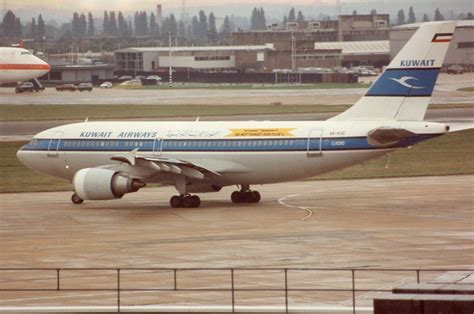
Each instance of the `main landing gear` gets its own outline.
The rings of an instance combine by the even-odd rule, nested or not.
[[[183,208],[181,207],[188,208],[196,208],[200,206],[201,202],[200,198],[196,195],[183,195],[179,196],[175,195],[175,196],[171,197],[170,202],[171,207],[176,208]]]
[[[71,200],[73,204],[80,204],[84,202],[84,200],[79,197],[76,193],[73,193],[72,197],[71,195]]]
[[[260,202],[261,198],[260,192],[256,191],[252,191],[250,190],[248,185],[242,185],[240,191],[234,191],[231,195],[231,199],[233,203],[256,203]]]

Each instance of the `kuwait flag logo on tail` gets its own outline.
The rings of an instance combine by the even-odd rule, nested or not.
[[[433,37],[432,42],[435,43],[450,42],[452,38],[453,34],[454,33],[438,33]]]

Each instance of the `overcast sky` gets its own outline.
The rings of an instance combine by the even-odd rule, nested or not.
[[[50,7],[56,9],[78,9],[95,11],[113,7],[120,7],[123,11],[142,9],[153,7],[158,3],[162,3],[163,7],[172,8],[177,8],[181,7],[182,0],[82,0],[78,1],[70,0],[2,0],[8,8],[40,7]],[[266,5],[307,5],[315,3],[326,4],[334,3],[338,0],[320,0],[316,1],[312,0],[261,0],[257,1],[251,0],[195,0],[193,1],[187,0],[185,5],[189,7],[204,6],[218,6],[230,4],[254,4],[255,6]],[[356,2],[359,0],[345,0],[342,2]]]
[[[192,15],[196,14],[198,9],[203,9],[207,12],[214,11],[217,16],[224,15],[232,15],[249,16],[253,7],[264,7],[268,16],[281,18],[293,5],[298,10],[302,10],[305,16],[317,16],[321,13],[335,15],[339,12],[343,14],[351,14],[353,9],[363,13],[369,13],[371,9],[376,8],[379,12],[395,14],[400,7],[408,10],[409,5],[413,5],[416,13],[429,12],[438,7],[443,11],[452,10],[460,12],[467,11],[472,11],[474,0],[340,0],[208,0],[184,0],[186,5],[186,12]],[[180,12],[183,0],[0,0],[2,4],[0,13],[4,14],[6,9],[11,9],[21,17],[30,17],[41,13],[45,16],[56,19],[69,18],[73,12],[93,12],[95,16],[101,16],[103,10],[121,11],[130,13],[139,10],[144,10],[148,12],[155,11],[157,2],[163,5],[163,15]],[[336,8],[336,3],[340,3],[340,9]]]

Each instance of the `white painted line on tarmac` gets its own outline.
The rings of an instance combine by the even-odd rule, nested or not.
[[[287,200],[287,199],[296,197],[301,195],[303,194],[292,194],[278,199],[279,204],[286,207],[300,209],[300,210],[304,210],[306,211],[306,215],[303,217],[299,219],[302,220],[302,221],[308,219],[313,215],[313,211],[311,207],[298,206],[289,204],[284,201]]]

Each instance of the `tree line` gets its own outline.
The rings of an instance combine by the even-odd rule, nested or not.
[[[185,20],[176,18],[174,14],[170,14],[159,21],[157,17],[153,12],[137,11],[130,17],[125,17],[121,11],[104,11],[102,19],[95,19],[91,12],[86,13],[74,12],[71,21],[58,28],[51,25],[46,25],[42,15],[33,18],[23,26],[21,19],[9,9],[4,16],[0,28],[0,34],[5,38],[29,38],[40,41],[46,37],[52,38],[51,30],[55,30],[54,36],[60,33],[63,38],[80,38],[101,36],[106,37],[120,37],[124,38],[137,37],[151,37],[166,44],[170,33],[184,44],[204,44],[224,42],[227,35],[237,30],[231,17],[225,16],[219,29],[217,26],[216,17],[212,11],[207,15],[205,11],[200,10],[197,15]],[[267,19],[264,9],[255,7],[251,12],[249,20],[249,28],[256,31],[267,29]],[[411,5],[406,16],[404,9],[400,9],[396,14],[395,24],[400,25],[417,22],[417,17]],[[283,17],[282,23],[284,27],[290,22],[302,22],[307,20],[302,11],[296,11],[293,6]],[[440,21],[446,19],[437,7],[433,15],[433,20]],[[460,13],[458,19],[473,19],[472,13]],[[422,18],[423,22],[430,21],[429,15],[425,13]],[[370,13],[377,14],[374,8]],[[352,13],[357,16],[357,10]],[[101,25],[95,24],[101,21]]]

